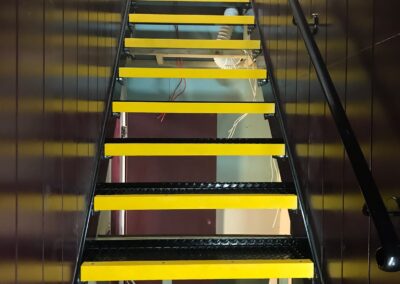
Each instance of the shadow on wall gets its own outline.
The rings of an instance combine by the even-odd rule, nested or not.
[[[0,283],[28,282],[70,282],[74,271],[79,240],[81,236],[94,167],[96,148],[105,105],[106,94],[116,51],[116,44],[121,22],[121,13],[126,1],[93,2],[48,0],[42,1],[3,1],[0,5],[2,24],[0,35],[2,46],[0,50],[0,85],[1,89],[0,104],[0,215]]]

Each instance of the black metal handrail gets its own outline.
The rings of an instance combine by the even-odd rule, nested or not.
[[[298,0],[288,0],[297,26],[304,41],[311,60],[315,69],[316,73],[337,128],[341,137],[345,149],[357,179],[367,207],[375,227],[382,246],[376,251],[376,258],[379,268],[385,271],[390,272],[400,271],[400,245],[399,240],[384,203],[366,160],[342,105],[336,89],[320,51],[314,39],[301,6]]]

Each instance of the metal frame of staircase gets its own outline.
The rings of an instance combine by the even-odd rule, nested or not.
[[[236,237],[218,236],[206,239],[178,237],[172,241],[176,244],[171,246],[171,240],[130,239],[126,238],[100,241],[86,240],[89,221],[95,206],[94,202],[97,179],[99,175],[101,160],[104,154],[116,155],[121,154],[107,149],[112,147],[117,148],[118,143],[130,141],[109,140],[110,144],[106,147],[104,153],[102,146],[105,142],[107,123],[111,120],[113,92],[118,73],[126,77],[136,77],[179,78],[183,77],[188,78],[263,78],[263,70],[225,72],[217,69],[208,73],[198,69],[189,69],[182,75],[181,70],[156,70],[157,72],[148,68],[124,68],[118,69],[128,19],[146,23],[156,21],[166,23],[170,21],[182,23],[183,17],[175,16],[159,18],[152,15],[143,15],[136,17],[129,17],[131,1],[127,1],[126,4],[112,77],[109,85],[108,98],[99,141],[97,155],[96,170],[92,179],[92,192],[85,225],[79,247],[79,255],[74,276],[74,283],[79,282],[79,266],[85,258],[90,263],[85,263],[85,270],[95,265],[94,260],[107,261],[103,264],[110,269],[119,269],[134,277],[124,263],[116,265],[108,262],[115,260],[126,260],[126,256],[119,255],[111,259],[100,255],[120,251],[122,247],[129,251],[133,245],[138,250],[136,243],[142,244],[147,241],[147,246],[138,248],[141,252],[145,249],[153,252],[153,261],[180,261],[179,257],[171,259],[170,255],[175,250],[191,251],[199,256],[206,254],[205,247],[211,246],[213,252],[229,248],[242,252],[254,246],[254,242],[259,245],[257,249],[266,249],[266,243],[275,243],[281,248],[297,244],[293,239],[273,238],[242,237],[242,241]],[[326,66],[315,42],[298,0],[289,0],[293,13],[295,21],[302,35],[334,118],[348,155],[356,174],[370,214],[378,231],[382,246],[377,253],[377,260],[380,268],[386,271],[399,271],[399,242],[383,202],[363,154],[344,111]],[[294,255],[304,255],[314,260],[315,270],[314,274],[316,282],[325,283],[325,275],[321,260],[321,252],[316,238],[315,229],[310,219],[311,210],[305,199],[305,193],[301,186],[297,169],[295,151],[288,138],[286,131],[286,123],[276,79],[274,77],[272,61],[268,53],[268,47],[261,30],[258,28],[264,57],[267,65],[268,80],[271,84],[275,101],[275,111],[284,142],[303,218],[310,248],[310,253],[307,248],[300,254],[294,254],[287,252],[283,257],[288,258]],[[281,152],[275,152],[261,153],[259,149],[251,149],[254,145],[260,143],[264,146],[273,142],[262,139],[238,139],[242,141],[229,141],[221,140],[215,141],[173,140],[177,147],[173,148],[173,141],[144,139],[140,142],[137,138],[129,143],[139,143],[144,150],[150,148],[154,149],[154,144],[159,144],[171,146],[175,154],[215,155],[215,149],[211,147],[208,142],[212,142],[214,146],[221,146],[231,147],[236,142],[243,142],[241,146],[251,146],[246,154],[265,155],[275,154],[280,157]],[[155,195],[160,194],[159,189],[166,185],[139,185],[134,189],[114,184],[112,189],[104,185],[97,187],[109,192],[116,188],[123,189],[131,193],[140,190],[147,192],[152,191]],[[194,189],[198,190],[201,186],[197,184],[188,185],[174,184],[168,187],[171,193],[182,192],[187,193]],[[248,24],[250,19],[237,17],[227,22],[226,19],[214,17],[213,22],[233,24],[237,23]],[[212,22],[206,17],[202,16],[195,19],[195,24],[208,24]],[[215,279],[222,279],[228,275],[215,270]],[[259,278],[266,275],[259,272],[251,273],[247,271],[244,275],[252,275]],[[192,148],[180,153],[179,146],[189,144]],[[250,260],[235,251],[234,256],[239,259]],[[226,154],[240,154],[241,149],[237,148]],[[255,28],[259,27],[257,13],[255,13]],[[310,275],[309,265],[306,273],[299,273],[298,276]],[[271,266],[261,262],[260,269]],[[211,263],[215,265],[228,265],[228,263]],[[269,247],[277,253],[273,258],[281,252]],[[251,257],[258,259],[263,257],[252,255]],[[105,198],[114,198],[111,193]],[[221,260],[227,261],[232,259],[228,257]],[[109,275],[102,280],[110,280]],[[211,259],[218,258],[218,256],[210,256]],[[258,8],[252,2],[254,10]],[[180,200],[174,204],[183,204]],[[90,273],[96,276],[96,270]],[[229,194],[238,193],[233,190]],[[213,239],[216,243],[209,244]],[[233,184],[227,184],[228,189]],[[141,280],[151,280],[145,277]],[[215,183],[211,188],[216,189]],[[203,145],[205,149],[198,148]],[[188,242],[190,246],[183,245]],[[203,109],[200,113],[206,113]],[[83,250],[87,244],[87,250]],[[234,275],[241,277],[239,273]]]
[[[304,277],[309,278],[314,276],[314,263],[302,257],[310,258],[307,239],[302,240],[303,245],[289,237],[266,237],[263,241],[258,237],[247,236],[243,237],[214,236],[203,240],[207,242],[218,239],[218,245],[211,246],[213,251],[223,249],[219,254],[215,255],[216,261],[198,259],[191,263],[192,268],[186,275],[192,279],[202,279],[202,272],[204,267],[208,267],[210,271],[208,277],[217,279],[236,278],[279,278]],[[99,176],[101,160],[104,156],[119,154],[119,151],[115,152],[119,144],[126,141],[109,140],[109,144],[105,143],[107,125],[112,119],[112,95],[118,71],[119,75],[129,77],[143,76],[147,71],[151,71],[146,77],[154,77],[154,70],[147,70],[136,68],[117,69],[122,49],[126,26],[128,21],[130,9],[130,1],[128,1],[124,15],[112,80],[110,86],[109,95],[102,127],[101,136],[98,146],[96,171],[93,178],[93,188],[84,231],[79,248],[79,255],[74,276],[74,283],[80,282],[82,276],[84,281],[91,280],[123,280],[118,277],[124,277],[147,280],[154,279],[154,273],[142,267],[142,263],[124,262],[125,256],[120,254],[115,260],[121,260],[116,262],[100,262],[100,270],[88,256],[90,240],[86,239],[89,221],[94,211],[94,203],[96,182]],[[212,141],[208,140],[181,140],[167,141],[160,139],[145,139],[141,142],[136,139],[131,142],[141,146],[144,150],[152,148],[156,144],[162,147],[172,147],[174,155],[216,155],[222,150],[228,155],[272,155],[281,156],[286,154],[282,150],[280,140],[272,139],[246,139],[230,140],[220,139]],[[231,72],[215,69],[209,74],[197,69],[188,69],[185,77],[190,78],[259,78],[265,81],[266,74],[261,69],[245,70],[235,70]],[[182,279],[181,272],[182,267],[176,267],[179,257],[171,260],[171,268],[164,267],[166,259],[162,259],[162,253],[157,249],[154,257],[161,262],[158,269],[163,269],[164,277],[171,279]],[[229,195],[229,202],[225,202],[223,206],[227,208],[236,208],[241,200],[235,198],[234,194],[242,192],[235,187],[241,183],[225,184],[225,187],[231,187],[231,191],[223,193]],[[129,240],[125,238],[113,240],[115,249],[121,252],[127,250],[134,240]],[[182,74],[173,74],[174,70],[160,70],[158,77],[169,78]],[[258,249],[265,250],[265,254],[246,254],[255,244],[259,244]],[[150,276],[143,276],[132,273],[131,265],[144,270]],[[246,188],[248,194],[256,194],[258,185],[254,183]],[[229,257],[224,258],[224,252],[227,248],[236,250],[232,256],[233,260]],[[113,250],[102,247],[106,257],[99,260],[107,260]],[[245,205],[250,208],[260,206],[250,200]],[[259,197],[268,198],[264,193],[271,194],[266,189],[274,185],[268,185]],[[174,241],[181,246],[184,240],[181,236]],[[286,193],[281,190],[275,192],[284,198]],[[111,273],[104,272],[104,279],[99,276],[105,268]],[[196,248],[190,247],[191,253],[196,255]],[[144,249],[151,251],[155,248],[150,245]],[[219,190],[218,186],[213,184],[214,192]],[[164,249],[169,249],[169,253],[163,256],[171,254],[170,248],[168,244]],[[189,242],[197,242],[200,240],[196,237]],[[183,152],[179,149],[182,145],[187,149]],[[204,255],[205,251],[200,251],[198,257]],[[114,278],[113,274],[118,272],[120,276]],[[198,276],[191,272],[198,269]],[[202,187],[197,184],[193,184],[198,189]],[[171,251],[178,249],[175,244]],[[172,268],[174,275],[168,274]],[[186,193],[191,189],[185,186]],[[265,204],[260,207],[274,206]],[[296,259],[286,261],[289,257]],[[232,109],[232,105],[224,107]],[[103,143],[105,150],[101,151]],[[160,148],[160,153],[166,151]],[[133,155],[141,154],[136,151]],[[93,244],[100,244],[96,240]],[[267,242],[273,246],[267,246]],[[97,249],[93,251],[100,253]],[[201,195],[197,194],[196,199]],[[284,206],[282,202],[279,206]],[[297,207],[292,205],[287,207]],[[149,241],[147,237],[144,241]],[[150,265],[158,265],[154,263]]]
[[[233,255],[238,260],[233,260],[229,258],[223,259],[214,263],[198,263],[199,276],[204,265],[211,265],[210,267],[213,272],[209,276],[216,279],[221,278],[238,277],[267,278],[272,276],[279,277],[309,277],[314,276],[314,264],[309,261],[299,259],[294,262],[275,259],[280,257],[284,259],[303,256],[310,259],[308,245],[297,246],[299,243],[292,238],[271,236],[266,239],[257,241],[261,237],[254,237],[250,236],[242,237],[215,236],[204,240],[208,242],[214,239],[218,238],[218,245],[214,244],[211,248],[226,251],[226,244],[230,244],[229,248],[236,251]],[[101,136],[99,140],[98,145],[96,164],[96,170],[92,178],[92,192],[90,197],[84,229],[80,242],[77,263],[74,274],[74,283],[81,283],[81,269],[80,265],[84,259],[88,260],[88,243],[87,236],[89,221],[94,212],[94,201],[97,181],[103,164],[101,160],[106,156],[102,146],[105,143],[107,134],[107,124],[113,123],[112,112],[112,104],[114,87],[117,81],[118,68],[123,47],[123,42],[129,16],[131,1],[127,1],[119,38],[117,52],[112,75],[109,87],[107,104],[101,130]],[[269,246],[270,251],[264,256],[257,254],[253,255],[244,253],[256,244],[260,244],[258,248],[263,250],[267,249],[266,242],[274,245],[273,247]],[[246,142],[241,146],[251,146],[248,154],[252,152],[251,147],[258,146],[259,143],[271,142],[276,144],[278,141],[273,139],[270,141],[263,141],[266,139],[239,139]],[[233,77],[244,78],[248,76],[262,79],[266,77],[260,77],[262,72],[254,73],[240,71],[238,76]],[[223,146],[231,146],[235,144],[233,140],[227,141],[223,139],[219,141],[215,141],[217,146],[222,143]],[[197,70],[193,70],[188,73],[188,77],[205,77],[202,74],[198,75]],[[238,261],[237,266],[238,274],[232,274],[231,265],[235,265],[234,261]],[[296,251],[303,247],[300,254],[282,250],[285,246],[289,249]],[[213,76],[222,77],[228,77],[224,71],[219,71]],[[122,239],[113,241],[117,245],[117,250],[121,251],[120,243],[125,240]],[[130,271],[129,267],[116,266],[118,271]],[[276,154],[278,157],[282,154],[280,150],[278,152],[262,153],[264,155]],[[226,208],[238,206],[237,200],[236,202],[228,204]],[[247,187],[247,192],[257,192],[255,184],[251,184],[254,188],[250,191]],[[243,155],[238,148],[234,153],[239,155]],[[218,259],[225,255],[223,253],[215,256]],[[182,245],[182,236],[176,240]],[[190,247],[192,253],[197,251],[194,247]],[[107,268],[115,269],[114,263]],[[253,258],[262,258],[258,261],[250,260]],[[198,242],[198,238],[195,238],[190,241]],[[300,242],[307,244],[307,240],[304,239]],[[281,190],[277,190],[278,194],[284,194]],[[167,142],[165,141],[145,141],[148,142]],[[247,202],[247,205],[254,206],[251,202]],[[251,266],[246,269],[246,262]],[[194,141],[177,141],[181,143]],[[229,192],[235,194],[236,189]],[[205,253],[200,251],[199,257]],[[95,276],[99,270],[94,270]],[[196,277],[189,273],[194,280]],[[175,275],[176,280],[181,276]],[[266,262],[261,259],[267,257]],[[162,75],[168,77],[172,74]],[[255,154],[260,154],[258,149]],[[105,249],[106,253],[111,251]],[[109,274],[104,280],[111,276]],[[233,183],[228,186],[233,187]],[[135,274],[131,276],[135,279]],[[266,209],[269,206],[264,205]],[[152,249],[151,246],[146,249]],[[91,263],[89,258],[89,267]],[[246,238],[245,242],[242,238]],[[227,269],[225,273],[223,269]],[[204,146],[209,146],[204,143]],[[177,249],[176,246],[172,249]],[[84,268],[89,268],[85,265]],[[150,276],[152,271],[149,271]],[[137,143],[137,141],[132,142]]]

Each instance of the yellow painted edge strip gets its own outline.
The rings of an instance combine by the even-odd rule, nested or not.
[[[285,145],[277,143],[275,144],[227,144],[205,143],[105,143],[105,156],[267,156],[274,155],[281,156],[285,155]]]
[[[112,103],[112,108],[113,112],[142,113],[208,113],[231,114],[245,113],[258,114],[271,114],[275,113],[275,103],[218,103],[196,102],[132,102],[116,101]]]
[[[203,3],[201,2],[208,3],[230,3],[248,3],[251,1],[249,0],[136,0],[133,2],[198,2]]]
[[[178,24],[222,24],[245,25],[252,25],[256,22],[254,16],[235,16],[213,15],[195,15],[187,14],[189,15],[177,14],[138,14],[129,14],[129,22],[134,23],[145,23]]]
[[[201,69],[191,68],[145,68],[123,67],[119,67],[119,76],[125,78],[180,78],[213,79],[263,79],[267,77],[267,73],[266,69],[235,69],[231,70],[227,69],[209,69],[205,68]]]
[[[284,259],[280,260],[221,260],[153,261],[125,261],[103,262],[84,262],[81,266],[81,281],[98,281],[139,280],[184,280],[207,279],[256,279],[279,278],[312,278],[314,273],[314,265],[311,260],[305,259]]]
[[[97,195],[94,199],[94,211],[115,210],[167,210],[204,209],[297,209],[297,197],[293,194],[145,194],[137,194],[133,195],[125,194],[119,194],[115,195]]]
[[[125,38],[125,47],[130,48],[157,48],[198,49],[260,49],[260,40],[204,40],[182,39],[163,39],[141,38]]]

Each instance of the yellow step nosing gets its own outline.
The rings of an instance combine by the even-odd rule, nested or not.
[[[115,210],[175,210],[198,209],[297,209],[297,196],[294,194],[253,194],[248,194],[124,194],[102,195],[96,195],[94,199],[94,211]]]
[[[157,48],[180,49],[241,49],[239,50],[248,49],[260,49],[261,45],[260,40],[210,40],[188,39],[169,39],[147,38],[125,38],[125,47],[130,48]]]
[[[211,0],[137,0],[134,2],[196,2],[203,3],[201,2],[208,3],[250,3],[250,0]]]
[[[254,16],[235,16],[213,15],[202,15],[180,14],[143,14],[135,13],[133,14],[129,14],[129,22],[133,23],[170,24],[206,24],[213,25],[217,24],[234,25],[255,25],[255,20]]]
[[[263,79],[267,78],[267,69],[228,69],[194,68],[156,68],[134,67],[119,67],[119,76],[123,78],[166,78],[207,79]]]
[[[271,114],[275,113],[275,103],[245,102],[216,103],[204,102],[143,102],[121,101],[114,101],[112,104],[112,108],[113,112],[142,113],[178,113],[182,114],[186,113],[207,114],[213,113],[226,114],[246,113],[257,114]]]
[[[312,261],[308,259],[294,259],[262,260],[259,259],[255,260],[191,260],[169,261],[113,261],[91,262],[83,262],[81,266],[81,281],[109,281],[128,280],[132,279],[139,280],[184,280],[207,279],[256,279],[279,278],[312,278],[314,275],[314,265]]]
[[[270,143],[266,144],[262,143],[248,144],[233,144],[202,143],[106,143],[104,147],[105,156],[272,156],[285,156],[285,145],[282,143]]]

